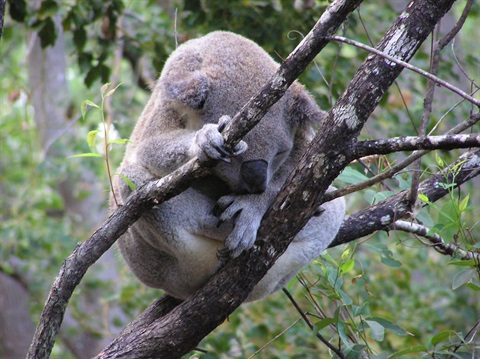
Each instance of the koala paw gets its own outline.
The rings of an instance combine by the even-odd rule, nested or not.
[[[219,251],[218,256],[220,260],[230,257],[236,257],[241,254],[244,250],[251,248],[254,244],[263,214],[260,210],[251,204],[256,200],[250,195],[242,195],[238,196],[222,196],[217,202],[214,209],[214,215],[219,218],[220,223],[234,220],[234,227],[232,231],[227,237],[225,241],[225,248]]]
[[[223,137],[221,133],[231,119],[229,116],[222,116],[219,120],[219,124],[205,124],[196,134],[193,146],[193,151],[200,161],[205,162],[210,159],[219,160],[226,162],[230,162],[230,157],[238,156],[247,150],[248,146],[244,141],[240,141],[233,149],[233,151],[226,150]]]

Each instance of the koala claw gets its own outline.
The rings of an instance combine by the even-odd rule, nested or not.
[[[230,250],[226,248],[222,248],[217,250],[217,254],[216,255],[218,260],[222,263],[226,263],[228,259],[232,257],[231,254]]]
[[[232,205],[235,200],[235,196],[224,196],[219,199],[218,200],[213,208],[213,215],[217,217],[221,217],[222,215],[230,205]],[[222,222],[226,221],[224,220],[226,219],[221,219]]]

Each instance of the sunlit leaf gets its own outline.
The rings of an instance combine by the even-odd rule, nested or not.
[[[473,279],[476,273],[476,269],[468,269],[457,274],[453,280],[452,285],[452,290],[455,290],[469,282]]]
[[[93,130],[89,132],[87,136],[87,143],[91,151],[94,152],[95,150],[95,145],[96,135],[100,132],[102,132],[99,130]]]
[[[350,271],[354,268],[355,261],[353,258],[349,260],[341,265],[340,268],[341,273],[344,274]]]
[[[425,346],[421,345],[417,345],[419,346],[415,346],[408,348],[404,349],[393,354],[389,356],[388,355],[388,359],[399,358],[404,356],[408,354],[424,352],[427,352],[428,350]],[[407,357],[410,358],[411,358],[411,356]]]
[[[435,346],[442,342],[448,341],[449,342],[453,339],[458,339],[458,336],[456,332],[452,330],[447,330],[437,334],[432,337],[431,342],[432,345]]]
[[[132,142],[128,140],[130,139],[113,139],[115,140],[110,140],[109,139],[108,144],[118,144],[122,145],[126,144],[130,142]]]
[[[376,340],[377,341],[383,341],[384,337],[385,331],[384,327],[382,325],[375,321],[365,320],[365,321],[368,325],[371,331],[370,335],[372,339]]]
[[[73,155],[66,158],[73,158],[90,157],[100,157],[98,158],[104,157],[100,154],[96,153],[83,153],[81,154]]]
[[[119,176],[126,182],[130,189],[130,190],[134,191],[136,188],[135,184],[127,177],[126,176],[122,174],[118,174],[118,176]]]

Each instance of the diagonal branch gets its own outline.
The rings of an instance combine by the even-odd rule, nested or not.
[[[429,150],[420,150],[415,152],[386,171],[379,174],[367,180],[357,184],[350,185],[334,191],[326,193],[324,197],[324,201],[330,201],[334,199],[360,190],[373,185],[393,176],[397,173],[411,164],[416,160],[429,152]],[[474,114],[464,121],[453,128],[446,132],[446,135],[450,135],[457,134],[471,127],[480,121],[480,111],[479,113]]]
[[[150,182],[133,192],[124,205],[116,210],[98,230],[85,242],[76,247],[63,264],[50,292],[45,305],[28,354],[27,358],[48,358],[52,349],[70,297],[89,267],[98,260],[103,253],[147,210],[171,198],[186,189],[193,180],[207,174],[209,168],[201,167],[196,157],[171,174],[157,181]],[[234,118],[225,132],[226,145],[234,146],[242,136],[255,126],[274,103],[281,97],[296,78],[316,55],[328,42],[325,37],[333,34],[350,13],[360,4],[362,0],[338,0],[331,4],[308,35],[280,67],[270,82],[264,86],[259,94],[251,99]],[[184,347],[192,349],[195,344],[187,342]],[[216,318],[218,325],[224,319]],[[216,325],[210,324],[210,332]],[[198,341],[202,338],[198,337],[192,341]],[[214,166],[213,162],[208,166]],[[242,298],[237,305],[241,304]]]
[[[369,155],[384,154],[401,151],[426,150],[449,150],[454,149],[480,147],[480,134],[474,134],[472,135],[454,135],[432,136],[425,137],[407,136],[386,139],[362,141],[357,143],[355,150],[355,154],[358,159]]]
[[[128,352],[132,356],[177,357],[184,353],[185,343],[192,348],[201,338],[222,322],[245,298],[285,249],[296,234],[305,224],[322,202],[322,195],[334,179],[353,157],[356,139],[363,125],[389,87],[401,72],[403,68],[379,56],[369,56],[337,103],[330,112],[322,133],[318,135],[272,206],[263,219],[255,247],[228,262],[206,285],[164,317],[157,320],[148,327],[134,333],[127,333],[116,339],[99,357],[111,358]],[[411,2],[390,28],[378,46],[379,50],[404,61],[409,61],[436,24],[452,5],[455,0],[419,0]],[[154,351],[147,351],[153,346],[158,346]],[[332,15],[324,15],[325,19]]]
[[[374,233],[375,231],[388,229],[389,225],[407,215],[410,210],[408,195],[409,191],[405,190],[377,204],[350,216],[343,224],[335,240],[331,243],[330,247],[334,247]],[[480,174],[480,149],[476,149],[468,152],[459,157],[459,159],[443,170],[420,184],[418,192],[427,196],[430,202],[434,202],[448,193],[451,188],[442,184],[450,184],[454,183],[456,188]],[[461,166],[461,170],[455,173],[455,169]]]
[[[417,235],[423,237],[428,240],[433,247],[437,252],[464,260],[473,260],[477,263],[480,263],[480,253],[472,251],[468,251],[460,248],[458,244],[448,243],[439,235],[435,233],[430,234],[430,229],[424,226],[415,223],[404,221],[396,221],[390,225],[390,229],[399,230]]]

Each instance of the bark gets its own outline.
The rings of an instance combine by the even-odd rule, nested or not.
[[[1,39],[3,31],[4,22],[5,10],[6,4],[6,0],[0,0],[0,39]]]
[[[200,340],[222,322],[243,301],[254,286],[283,252],[291,240],[313,214],[322,201],[322,195],[332,181],[354,157],[356,139],[363,125],[395,78],[400,74],[402,67],[376,55],[370,55],[359,70],[342,97],[330,112],[322,134],[317,137],[282,191],[278,199],[264,218],[255,247],[229,262],[197,293],[162,317],[154,320],[158,309],[151,309],[146,317],[148,325],[139,320],[100,354],[99,358],[122,358],[179,357],[194,348]],[[169,198],[188,186],[192,179],[207,172],[205,168],[200,168],[197,161],[193,160],[177,171],[158,181],[147,184],[132,195],[124,206],[118,209],[98,231],[84,245],[77,247],[64,264],[54,284],[46,305],[28,357],[43,358],[48,356],[65,309],[72,292],[89,266],[147,209]],[[287,59],[271,82],[263,89],[261,94],[250,101],[227,129],[226,138],[229,144],[233,144],[260,119],[263,111],[284,93],[290,82],[288,69],[297,74],[301,72],[303,64],[298,59],[302,54],[302,49],[306,49],[306,58],[313,58],[314,54],[325,41],[321,36],[330,35],[348,13],[360,2],[336,1],[320,19],[320,24]],[[402,15],[397,19],[378,46],[380,50],[405,62],[411,58],[439,20],[451,7],[453,0],[433,1],[419,0],[411,3]],[[296,218],[294,224],[287,219]]]
[[[337,236],[330,246],[331,247],[337,246],[368,235],[374,233],[375,231],[388,229],[390,224],[406,215],[411,209],[409,201],[409,191],[407,190],[394,195],[379,203],[355,214],[349,217],[343,224]],[[448,187],[442,186],[443,183],[448,184],[455,183],[455,188],[480,174],[480,150],[476,149],[463,154],[459,159],[442,171],[421,183],[418,192],[427,196],[430,202],[434,202],[445,195],[449,192]],[[453,168],[461,163],[461,170],[454,175]]]
[[[332,181],[353,157],[356,139],[363,125],[389,87],[402,70],[401,66],[392,63],[379,56],[370,55],[359,70],[343,95],[332,109],[324,126],[325,131],[316,138],[285,186],[273,206],[263,219],[255,247],[229,262],[199,291],[165,316],[152,323],[149,327],[117,338],[98,358],[179,357],[217,326],[236,308],[286,248],[291,240],[304,225],[321,203],[322,195]],[[432,30],[435,25],[450,8],[454,1],[413,1],[387,32],[377,48],[404,61],[410,60],[413,55]],[[343,148],[338,148],[338,144],[343,144]],[[294,222],[288,220],[295,217]]]
[[[31,345],[28,358],[45,358],[49,356],[53,346],[69,300],[75,288],[79,283],[88,268],[126,231],[128,227],[138,219],[144,211],[176,195],[188,187],[192,180],[208,173],[208,168],[201,167],[195,158],[173,173],[159,180],[148,183],[134,192],[123,206],[113,213],[102,226],[92,235],[88,241],[76,248],[63,264],[49,294]],[[240,140],[242,134],[248,132],[241,126],[247,123],[252,128],[275,102],[265,100],[272,96],[278,100],[295,78],[285,73],[285,66],[300,74],[307,65],[308,61],[298,62],[304,51],[307,58],[312,59],[315,55],[314,51],[320,51],[327,43],[322,37],[332,34],[341,24],[348,14],[360,4],[361,0],[338,0],[330,6],[312,31],[296,50],[293,57],[287,58],[280,68],[276,75],[262,90],[259,95],[252,99],[231,122],[241,124],[225,130],[226,142],[231,145]],[[228,313],[224,310],[221,315],[214,316],[217,324],[211,323],[183,344],[177,340],[171,341],[177,345],[176,352],[188,352],[210,331],[217,325],[221,323]],[[248,293],[241,289],[242,298],[236,300],[236,305],[230,306],[229,311],[233,311],[243,300]],[[139,352],[146,351],[139,346]],[[161,355],[156,353],[150,355]]]
[[[407,136],[382,140],[371,140],[358,142],[355,149],[356,157],[359,158],[371,155],[384,154],[401,151],[426,150],[449,150],[459,148],[463,148],[480,147],[480,135],[445,135],[443,136],[431,136],[425,137]]]
[[[97,181],[93,172],[89,170],[80,170],[75,173],[66,173],[59,168],[59,163],[65,164],[65,158],[72,154],[70,144],[75,138],[73,123],[69,123],[67,114],[70,104],[70,94],[66,77],[67,64],[65,58],[65,46],[60,16],[55,16],[54,21],[56,25],[57,39],[54,45],[43,49],[36,31],[29,32],[28,74],[31,103],[34,109],[34,119],[38,129],[39,149],[39,161],[46,163],[58,174],[56,188],[62,199],[64,210],[63,216],[70,218],[87,233],[97,226],[106,215],[105,203],[106,198],[102,183]],[[99,293],[90,288],[83,288],[83,294],[78,302],[79,308],[85,315],[90,317],[90,330],[86,328],[79,329],[79,323],[68,310],[66,314],[64,326],[61,335],[62,342],[76,358],[90,358],[106,345],[106,339],[99,338],[97,334],[102,329],[102,307]],[[117,263],[113,253],[109,252],[102,259],[102,269],[95,272],[95,276],[112,279],[118,276]],[[90,188],[90,194],[80,199],[74,194],[79,193],[78,188]],[[12,323],[0,321],[0,329],[15,325]],[[29,343],[33,333],[26,330],[23,333]],[[23,309],[28,315],[29,307],[24,305]],[[23,348],[24,356],[28,349],[28,344]],[[38,1],[31,4],[33,6],[40,6]],[[0,290],[9,290],[0,284]],[[19,338],[19,343],[25,341]]]

